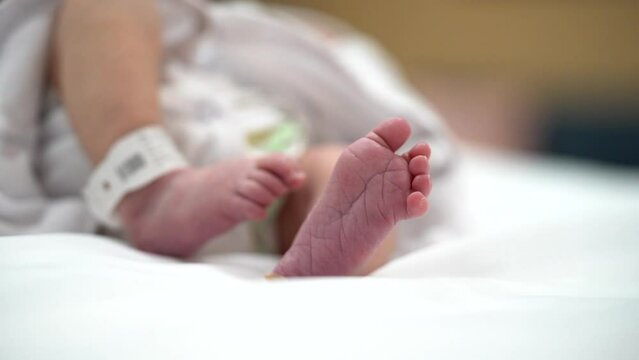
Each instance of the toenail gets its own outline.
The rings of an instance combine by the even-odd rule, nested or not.
[[[306,176],[304,172],[300,171],[295,171],[290,177],[291,180],[300,180],[304,178]]]

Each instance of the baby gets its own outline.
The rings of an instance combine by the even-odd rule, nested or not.
[[[135,246],[149,252],[178,257],[190,257],[206,243],[244,222],[266,219],[268,207],[281,198],[285,201],[276,218],[277,237],[281,240],[280,250],[284,255],[271,275],[280,277],[367,274],[382,265],[392,253],[396,236],[394,228],[399,221],[424,215],[428,208],[427,197],[431,188],[429,169],[430,147],[420,142],[401,155],[396,152],[410,137],[411,127],[407,121],[397,118],[382,122],[367,134],[349,145],[330,144],[310,147],[298,160],[278,153],[252,158],[241,155],[203,167],[187,166],[161,174],[151,182],[126,194],[116,208],[124,230]],[[50,65],[53,83],[62,100],[76,134],[94,165],[99,166],[123,137],[149,127],[162,128],[158,96],[163,68],[161,25],[155,0],[130,1],[66,0],[58,11]]]

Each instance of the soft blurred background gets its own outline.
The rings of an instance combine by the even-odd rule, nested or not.
[[[302,6],[317,9],[343,19],[376,39],[394,55],[413,83],[445,117],[458,136],[469,143],[502,149],[547,153],[621,165],[639,166],[639,0],[506,0],[447,1],[401,0],[397,1],[365,0],[268,0],[267,3]]]

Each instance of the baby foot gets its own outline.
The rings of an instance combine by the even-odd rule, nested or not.
[[[119,207],[119,212],[126,230],[135,245],[142,250],[172,256],[187,257],[195,253],[205,242],[229,230],[239,223],[248,220],[258,220],[266,218],[266,210],[276,199],[301,186],[306,177],[293,160],[280,155],[271,155],[258,160],[242,159],[227,161],[205,168],[177,170],[159,179],[148,186],[127,196]]]
[[[275,276],[304,276],[351,275],[362,265],[391,230],[399,221],[425,214],[429,205],[426,198],[431,188],[428,159],[431,149],[425,144],[417,144],[407,153],[400,156],[394,153],[408,138],[411,132],[410,125],[403,118],[383,122],[369,134],[349,145],[339,158],[325,191],[301,227],[291,247],[274,270]]]

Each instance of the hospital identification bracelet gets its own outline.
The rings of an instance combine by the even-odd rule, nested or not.
[[[84,197],[87,202],[89,209],[100,222],[112,228],[118,228],[120,223],[115,211],[121,200],[129,193],[139,189],[168,173],[177,169],[186,167],[189,165],[162,126],[150,126],[135,130],[121,138],[111,147],[106,157],[93,171],[84,190]]]

